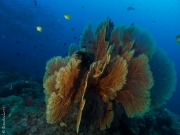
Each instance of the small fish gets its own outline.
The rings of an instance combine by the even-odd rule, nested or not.
[[[81,7],[84,9],[84,6]]]
[[[154,23],[155,23],[155,20],[151,21]]]
[[[37,0],[34,0],[34,5],[37,6]]]
[[[127,10],[134,10],[136,9],[132,7],[128,7]]]
[[[136,24],[132,23],[131,22],[131,26],[134,26]]]
[[[27,55],[23,54],[23,58],[24,57]]]
[[[10,85],[10,90],[12,90],[13,86],[12,82]]]
[[[42,43],[41,46],[44,46]]]
[[[62,122],[60,124],[61,127],[65,127],[63,126],[67,127],[66,123]]]
[[[68,56],[68,53],[65,53],[65,56]]]
[[[86,46],[81,46],[81,48],[86,48]]]
[[[21,53],[16,53],[17,56],[21,55],[19,54]]]
[[[16,41],[16,43],[21,43],[18,41]]]
[[[74,31],[74,28],[71,28],[72,31]]]
[[[73,38],[76,39],[76,37]]]
[[[66,45],[66,43],[63,44]]]
[[[71,20],[71,15],[69,14],[64,14],[65,19],[67,20]]]
[[[176,41],[180,46],[180,35],[177,35],[176,37]]]
[[[92,41],[87,42],[90,43],[92,43]]]
[[[37,48],[37,46],[34,46],[34,48]]]
[[[42,27],[41,26],[37,26],[36,29],[38,32],[42,32]]]
[[[42,52],[42,50],[38,51],[41,52]]]

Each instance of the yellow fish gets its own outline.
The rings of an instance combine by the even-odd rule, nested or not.
[[[180,46],[180,35],[177,35],[176,37],[176,41]]]
[[[41,26],[37,26],[36,29],[38,32],[42,32],[42,27]]]
[[[71,20],[71,15],[69,14],[64,14],[65,19],[70,20]]]
[[[67,127],[67,125],[63,122],[61,122],[60,125],[61,127],[65,127],[63,126]]]

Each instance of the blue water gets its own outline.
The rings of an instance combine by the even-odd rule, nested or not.
[[[84,27],[86,26],[88,22],[92,22],[94,31],[99,22],[103,20],[109,16],[116,26],[120,24],[124,24],[128,26],[133,23],[138,25],[143,28],[148,29],[155,37],[157,45],[165,50],[170,58],[175,64],[177,75],[177,85],[176,90],[171,99],[168,101],[166,106],[173,112],[180,115],[180,108],[179,110],[180,102],[179,98],[180,96],[180,62],[179,64],[180,56],[180,45],[177,44],[175,40],[176,35],[180,34],[180,0],[113,0],[68,0],[64,1],[60,0],[37,0],[37,5],[36,7],[33,0],[0,0],[0,71],[18,71],[29,77],[43,77],[45,70],[46,61],[55,56],[63,55],[63,58],[68,51],[68,46],[72,43],[79,44],[78,38],[79,39]],[[66,20],[63,15],[68,13],[72,16],[72,20]],[[36,32],[36,26],[41,26],[43,30],[42,32]],[[136,10],[127,10],[128,7],[132,7]]]

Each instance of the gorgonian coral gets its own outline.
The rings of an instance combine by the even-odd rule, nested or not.
[[[154,84],[151,90],[151,93],[152,107],[160,107],[166,103],[166,102],[172,95],[175,90],[176,82],[177,82],[176,73],[175,69],[174,64],[168,57],[166,53],[166,52],[159,48],[156,48],[155,54],[153,56],[151,61],[150,62],[151,70],[153,74],[154,80]]]
[[[68,56],[72,56],[77,50],[77,48],[76,44],[71,44],[69,47]]]
[[[136,115],[141,115],[148,111],[150,103],[151,103],[149,90],[153,85],[152,73],[151,72],[148,63],[148,59],[146,55],[142,54],[137,57],[132,59],[129,65],[128,70],[127,79],[126,83],[120,91],[118,91],[117,97],[114,99],[118,102],[122,102],[127,114],[129,117],[133,117]]]
[[[76,132],[83,131],[84,127],[96,124],[94,123],[99,123],[99,129],[103,130],[111,127],[111,124],[114,118],[114,105],[120,102],[124,108],[125,112],[128,117],[142,116],[149,110],[151,102],[151,95],[150,90],[153,86],[154,82],[152,73],[149,65],[149,61],[152,58],[155,51],[155,42],[150,33],[134,25],[126,28],[123,24],[113,29],[114,25],[108,18],[98,24],[95,34],[92,30],[90,22],[83,32],[80,44],[80,50],[75,51],[75,45],[71,46],[70,45],[69,54],[64,60],[60,57],[56,57],[50,60],[47,64],[44,80],[44,85],[46,97],[46,102],[47,106],[46,113],[47,123],[53,123],[58,122],[69,112],[73,105],[75,103],[79,102],[79,110],[77,115]],[[81,122],[85,123],[81,127]]]

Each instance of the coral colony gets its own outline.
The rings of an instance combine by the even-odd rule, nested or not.
[[[45,89],[46,101],[47,106],[46,111],[46,119],[48,123],[56,123],[61,121],[72,109],[74,104],[78,104],[79,107],[77,112],[76,131],[77,133],[86,131],[92,129],[89,127],[97,125],[98,129],[102,131],[110,128],[118,116],[117,110],[124,110],[127,117],[131,118],[140,117],[154,108],[160,107],[164,105],[167,99],[171,97],[175,89],[176,81],[176,74],[173,62],[168,58],[165,52],[156,46],[152,35],[146,30],[142,29],[135,25],[128,26],[120,25],[114,28],[114,26],[111,20],[107,18],[104,21],[100,22],[95,32],[94,33],[90,22],[84,30],[80,42],[79,51],[74,43],[69,48],[69,52],[67,57],[63,58],[60,56],[54,57],[47,62],[43,85]]]

